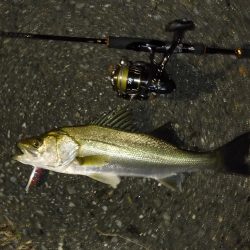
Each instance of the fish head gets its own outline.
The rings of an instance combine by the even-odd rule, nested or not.
[[[30,138],[22,140],[16,145],[20,149],[21,153],[15,156],[14,159],[24,164],[31,165],[35,167],[38,166],[49,170],[56,171],[60,171],[60,169],[66,166],[74,160],[76,156],[77,152],[79,146],[70,136],[65,133],[61,131],[53,131],[55,132],[50,132],[40,137]]]

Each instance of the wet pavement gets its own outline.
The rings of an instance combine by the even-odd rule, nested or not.
[[[61,42],[6,39],[0,39],[0,103],[1,107],[0,140],[0,243],[3,249],[104,249],[250,249],[250,177],[210,173],[201,173],[193,174],[186,179],[182,192],[171,192],[152,180],[124,178],[116,190],[83,176],[69,176],[61,174],[51,173],[43,186],[32,188],[27,195],[24,189],[32,168],[13,161],[12,156],[17,151],[16,143],[19,139],[40,134],[53,128],[72,125],[87,124],[103,112],[127,105],[136,110],[142,109],[147,110],[144,119],[152,130],[170,121],[187,148],[196,147],[201,150],[211,150],[250,130],[250,81],[249,60],[236,60],[229,56],[210,55],[206,56],[179,55],[174,57],[168,67],[168,71],[177,84],[177,90],[169,95],[151,99],[145,102],[134,101],[130,102],[116,97],[109,82],[108,73],[109,65],[117,63],[122,57],[134,60],[147,60],[148,54],[122,50],[108,49],[104,46]],[[248,1],[174,1],[170,4],[165,0],[138,1],[72,1],[27,1],[0,1],[0,30],[46,34],[97,37],[104,37],[108,35],[140,37],[171,40],[172,34],[165,32],[165,25],[172,20],[185,17],[194,21],[197,29],[186,34],[185,41],[202,42],[211,45],[232,47],[250,43],[249,18],[250,9]]]

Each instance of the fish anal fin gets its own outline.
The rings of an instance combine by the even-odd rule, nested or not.
[[[77,162],[81,165],[84,166],[92,166],[101,167],[108,164],[109,160],[108,162],[108,157],[100,155],[89,155],[91,156],[80,157],[76,157]]]
[[[114,174],[100,174],[94,173],[96,174],[92,174],[86,175],[89,177],[97,181],[101,182],[105,184],[107,184],[114,188],[118,187],[117,186],[120,182],[120,177]]]
[[[172,191],[177,191],[177,190],[181,192],[182,192],[182,185],[184,178],[184,174],[175,174],[177,175],[172,175],[161,179],[157,179],[158,182]]]

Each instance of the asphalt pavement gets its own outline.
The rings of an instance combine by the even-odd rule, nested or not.
[[[148,130],[156,128],[171,121],[177,134],[187,148],[195,147],[200,150],[211,150],[221,146],[250,129],[250,79],[249,60],[238,60],[230,56],[212,55],[203,56],[179,55],[173,57],[167,69],[177,86],[176,91],[166,96],[160,96],[144,101],[129,101],[117,97],[110,84],[108,69],[110,65],[118,63],[122,57],[132,60],[148,60],[148,54],[123,50],[109,49],[102,45],[0,38],[0,199],[0,249],[136,249],[250,249],[250,177],[207,172],[192,174],[185,181],[182,192],[173,192],[160,185],[155,181],[137,178],[124,178],[116,190],[83,176],[73,176],[51,173],[45,183],[38,187],[34,187],[26,194],[24,188],[31,172],[32,168],[13,161],[12,157],[17,150],[16,142],[23,138],[39,135],[54,128],[88,123],[104,112],[127,105],[141,115],[141,129]],[[208,1],[166,0],[134,1],[127,0],[107,1],[76,0],[64,1],[38,1],[25,0],[21,1],[0,1],[0,30],[60,35],[82,36],[103,38],[108,35],[152,38],[163,40],[171,40],[172,34],[165,31],[166,23],[178,18],[192,19],[196,25],[196,30],[186,33],[185,42],[202,42],[212,46],[238,47],[250,43],[249,18],[250,9],[249,2],[245,0],[233,1]]]

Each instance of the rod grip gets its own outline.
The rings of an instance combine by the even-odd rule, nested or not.
[[[159,40],[140,38],[122,37],[109,36],[108,39],[108,44],[107,44],[109,48],[124,49],[139,51],[144,51],[143,47],[145,47],[145,45],[149,44],[156,47],[165,45],[165,42]]]

